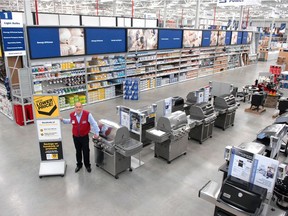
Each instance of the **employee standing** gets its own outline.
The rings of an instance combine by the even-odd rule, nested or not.
[[[99,136],[99,131],[100,131],[97,123],[90,112],[83,110],[83,106],[80,102],[76,102],[75,105],[75,111],[70,113],[70,118],[68,119],[63,119],[61,116],[60,119],[64,124],[72,124],[72,131],[73,139],[76,151],[76,155],[77,165],[75,169],[76,174],[83,166],[82,159],[82,152],[83,154],[84,164],[86,168],[89,173],[91,172],[90,156],[89,139],[89,133],[91,129],[91,125],[92,127],[92,132],[94,133],[93,138],[97,139]]]

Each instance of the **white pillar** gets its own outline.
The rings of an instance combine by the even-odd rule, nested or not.
[[[270,31],[269,39],[268,46],[269,51],[271,48],[272,33],[272,32],[275,21],[275,18],[273,17],[271,26]]]
[[[31,9],[31,4],[30,0],[25,0],[24,3],[24,16],[25,18],[24,23],[27,25],[33,25],[33,19]]]
[[[243,17],[243,13],[244,9],[242,5],[241,7],[240,12],[240,18],[238,30],[242,30],[242,25]]]
[[[116,12],[117,8],[116,0],[113,0],[113,16],[115,17],[116,16]]]
[[[199,27],[199,21],[200,7],[200,0],[197,0],[196,5],[196,10],[195,25],[195,29],[198,29]]]
[[[163,27],[166,27],[167,11],[167,4],[166,0],[164,0],[164,12],[163,23]]]

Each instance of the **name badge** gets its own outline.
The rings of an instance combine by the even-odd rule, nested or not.
[[[75,124],[75,120],[71,120],[73,121],[70,123]]]
[[[82,121],[82,124],[86,124],[88,122],[86,121]]]

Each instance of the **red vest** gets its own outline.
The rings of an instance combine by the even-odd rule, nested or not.
[[[73,128],[72,126],[72,132],[73,136],[77,137],[81,137],[85,136],[89,134],[91,128],[90,127],[90,123],[88,121],[89,112],[84,110],[83,109],[82,114],[79,124],[75,115],[75,112],[70,113],[70,117]]]

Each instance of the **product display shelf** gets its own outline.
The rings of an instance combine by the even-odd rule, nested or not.
[[[179,73],[180,73],[179,77],[179,81],[183,81],[196,78],[197,76],[198,78],[198,74],[200,63],[199,57],[200,53],[199,47],[198,49],[183,49],[181,55],[180,63],[179,68],[180,69]]]
[[[151,77],[155,77],[156,71],[157,60],[156,59],[156,52],[154,51],[152,52],[142,52],[128,53],[126,59],[127,57],[126,69],[125,76],[131,78],[138,78],[143,79],[147,77],[149,78]]]
[[[84,58],[74,58],[67,60],[54,60],[50,62],[43,62],[39,63],[39,60],[31,62],[32,75],[33,91],[34,94],[38,94],[51,93],[61,95],[71,94],[71,92],[76,92],[81,91],[81,92],[85,89],[86,75],[86,71]]]
[[[91,103],[102,101],[108,99],[115,98],[117,94],[116,91],[120,91],[122,94],[122,83],[125,77],[126,77],[125,73],[126,67],[126,61],[125,54],[121,54],[117,55],[112,54],[110,55],[103,55],[93,56],[86,60],[87,70],[87,90],[88,102]]]
[[[4,84],[0,83],[0,112],[4,115],[12,120],[13,120],[13,109],[12,104],[10,100],[8,100],[7,96],[7,92],[5,87]]]

